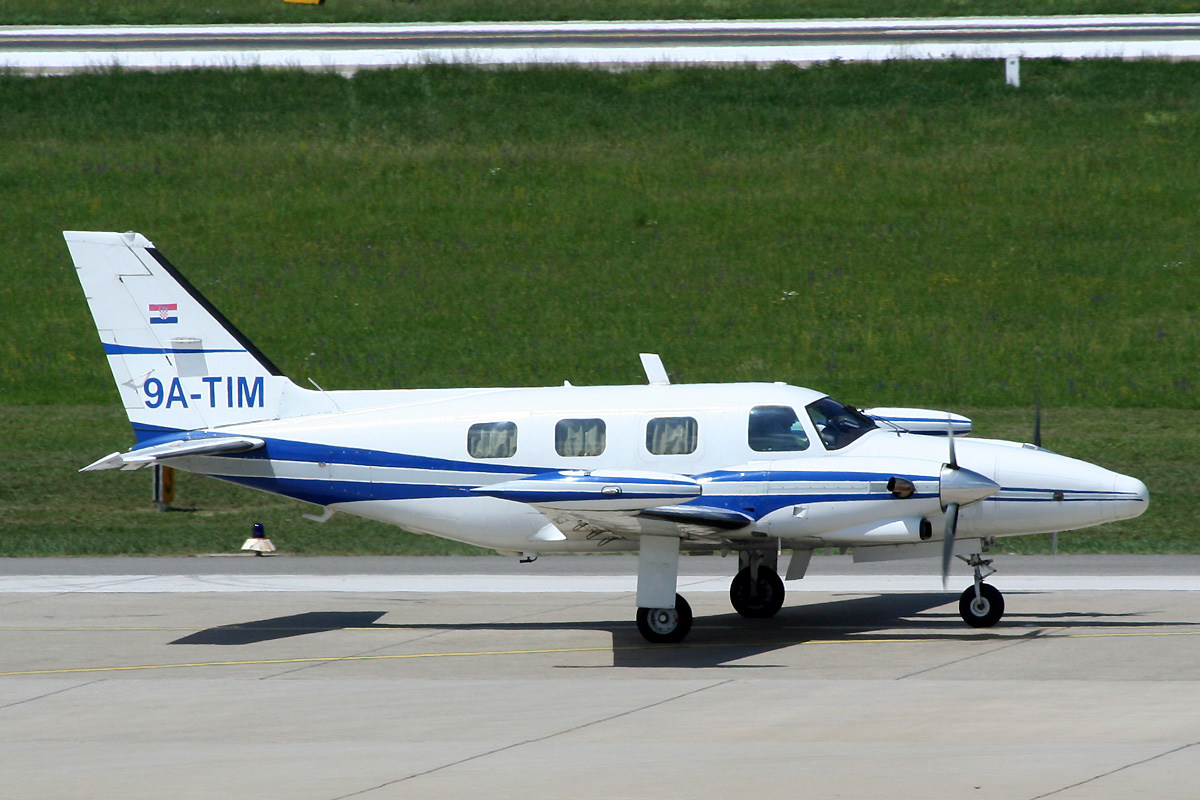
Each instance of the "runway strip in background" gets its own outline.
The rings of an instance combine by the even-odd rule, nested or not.
[[[128,26],[0,26],[0,66],[37,75],[115,67],[156,70],[204,67],[292,67],[350,73],[365,68],[422,66],[433,62],[483,65],[573,64],[582,66],[617,67],[657,64],[755,64],[957,58],[1190,58],[1200,56],[1200,14],[905,19],[677,21],[294,25]]]

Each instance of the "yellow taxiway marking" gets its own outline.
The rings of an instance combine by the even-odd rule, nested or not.
[[[195,631],[196,627],[178,626],[59,626],[10,626],[8,627],[0,627],[0,633],[9,632],[166,632]]]
[[[237,660],[165,664],[47,669],[0,672],[0,677],[27,675],[64,674],[204,667],[294,664],[303,663],[323,663],[422,658],[527,655],[603,651],[613,651],[611,646],[590,647],[460,652],[369,655],[333,657],[308,657],[276,659]]]
[[[881,644],[952,642],[961,640],[930,636],[918,637],[826,639],[785,642],[744,642],[712,644],[645,645],[621,647],[609,646],[421,653],[235,660],[160,664],[39,669],[0,672],[0,677],[74,674],[210,667],[280,665],[411,659],[480,657],[493,656],[537,655],[677,648],[748,647],[764,647],[779,648],[810,645]],[[1037,638],[1027,635],[978,637],[978,641],[1032,641],[1056,639],[1200,635],[1200,630],[1160,631],[1093,633],[1052,633]]]

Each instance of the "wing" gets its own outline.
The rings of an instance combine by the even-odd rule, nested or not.
[[[672,535],[687,539],[718,542],[724,534],[751,527],[753,520],[749,516],[723,509],[687,506],[656,507],[635,512],[613,512],[580,510],[566,511],[547,508],[538,508],[562,534],[586,535],[591,538],[634,538],[644,535]]]
[[[473,492],[528,504],[540,511],[563,536],[631,538],[643,535],[670,535],[704,539],[751,526],[754,518],[740,512],[698,505],[693,502],[703,493],[701,484],[689,476],[641,471],[560,471],[478,488]],[[542,539],[559,538],[544,530],[536,535]]]

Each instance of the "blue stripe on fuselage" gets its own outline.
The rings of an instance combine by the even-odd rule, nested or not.
[[[556,469],[439,458],[372,449],[343,447],[268,437],[264,449],[218,458],[328,464],[335,471],[338,465],[396,468],[436,472],[461,473],[470,483],[451,485],[439,482],[381,482],[310,478],[284,478],[214,475],[220,479],[322,505],[342,502],[479,496],[469,490],[478,484],[468,474],[485,474],[530,476],[563,471]],[[819,490],[808,493],[794,491],[748,495],[720,493],[723,487],[746,483],[785,482],[811,484],[884,482],[897,472],[741,471],[719,470],[695,476],[705,484],[706,494],[678,502],[679,506],[698,501],[706,506],[751,514],[757,519],[787,506],[845,501],[895,501],[890,492],[864,492],[860,486],[839,492],[822,485]],[[1136,499],[1136,495],[1085,490],[1064,490],[1065,500],[1054,500],[1054,489],[1006,489],[983,502],[1050,502],[1101,501],[1120,502]],[[189,433],[146,427],[139,431],[141,442],[151,438],[172,439]],[[937,492],[914,493],[912,500],[937,499]],[[937,481],[939,476],[901,475],[915,481]],[[554,499],[563,500],[562,494],[553,494]],[[678,499],[665,494],[663,500]],[[1022,492],[1033,496],[1019,497]]]
[[[794,471],[775,469],[741,471],[719,470],[703,473],[694,476],[698,481],[719,482],[760,482],[769,479],[773,482],[802,482],[819,483],[842,482],[885,482],[894,477],[902,477],[912,481],[939,481],[939,475],[934,476],[897,472],[867,472],[798,470]]]
[[[529,467],[483,462],[471,462],[414,455],[397,452],[336,446],[271,438],[265,438],[266,447],[238,456],[243,458],[282,461],[352,465],[357,466],[402,468],[470,473],[485,473],[531,475],[555,471],[548,468]]]
[[[169,348],[136,346],[104,343],[104,350],[106,355],[150,355],[183,354],[234,353],[247,353],[245,349],[216,349],[194,348]],[[151,322],[156,322],[156,319],[151,319]]]
[[[459,487],[431,484],[378,483],[313,479],[269,478],[211,475],[222,480],[320,505],[358,501],[441,498],[448,497],[474,497],[467,487]]]
[[[162,439],[164,443],[188,432],[180,429],[146,424],[147,423],[131,423],[137,442],[135,448],[161,443],[155,440]]]

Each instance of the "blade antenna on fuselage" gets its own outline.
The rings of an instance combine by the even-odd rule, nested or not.
[[[1041,448],[1042,444],[1041,428],[1042,408],[1041,390],[1040,384],[1035,387],[1035,414],[1032,444],[1036,447]]]

